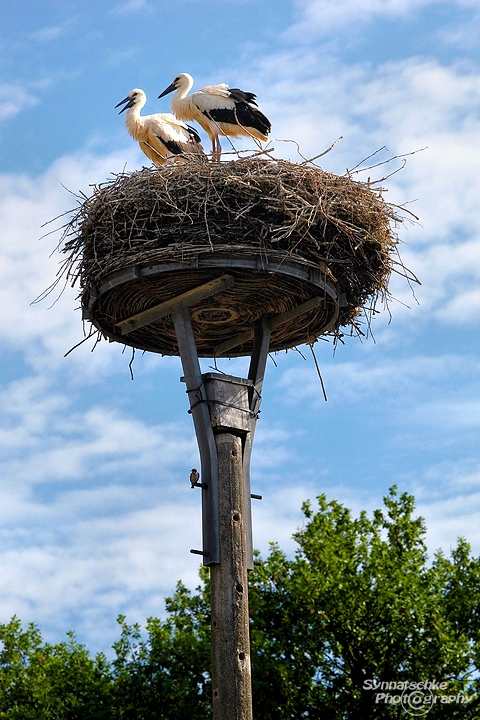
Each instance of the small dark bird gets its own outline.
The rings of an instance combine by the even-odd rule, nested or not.
[[[200,475],[197,469],[193,468],[190,475],[191,488],[193,489],[195,487],[199,480]]]

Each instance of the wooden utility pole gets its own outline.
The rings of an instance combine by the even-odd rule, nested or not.
[[[252,702],[248,599],[247,561],[243,483],[242,438],[230,433],[221,433],[216,436],[219,474],[219,535],[221,552],[220,563],[212,565],[210,569],[211,599],[213,720],[252,720]]]

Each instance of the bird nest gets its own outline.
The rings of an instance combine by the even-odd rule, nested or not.
[[[92,196],[84,200],[65,227],[62,248],[68,256],[64,266],[72,283],[79,282],[82,307],[100,334],[131,346],[166,354],[178,354],[174,325],[169,315],[121,336],[117,323],[228,273],[234,284],[190,308],[199,355],[209,357],[221,354],[242,355],[251,353],[253,322],[263,316],[284,318],[272,331],[271,350],[277,350],[316,340],[322,334],[341,336],[345,327],[360,331],[359,314],[369,318],[379,300],[388,301],[388,282],[394,266],[398,264],[396,226],[402,220],[394,209],[369,185],[304,164],[253,157],[215,164],[198,157],[186,163],[167,163],[160,168],[121,174],[95,187]],[[315,297],[319,304],[296,316],[290,311]],[[238,343],[229,350],[224,349],[234,335]]]

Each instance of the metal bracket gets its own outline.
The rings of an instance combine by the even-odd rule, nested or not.
[[[172,314],[184,375],[192,415],[199,448],[201,463],[202,491],[202,503],[203,563],[207,565],[220,562],[218,498],[218,465],[216,445],[211,422],[209,410],[192,327],[189,308],[184,308]]]
[[[254,342],[248,376],[253,383],[250,393],[250,408],[249,431],[246,435],[243,452],[244,503],[247,558],[247,570],[252,570],[254,566],[252,520],[251,509],[250,464],[256,421],[260,409],[261,395],[270,341],[270,323],[267,317],[263,317],[254,323]]]

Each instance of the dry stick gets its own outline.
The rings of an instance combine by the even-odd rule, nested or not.
[[[313,347],[313,343],[308,343],[309,346],[313,357],[317,372],[318,376],[319,377],[322,389],[325,402],[326,401],[328,401],[324,384],[320,369],[317,360]]]
[[[80,346],[85,342],[91,338],[94,334],[100,335],[99,331],[95,329],[90,332],[88,336],[87,336],[82,340],[71,348],[68,352],[64,354],[64,357],[67,357],[74,350]]]
[[[235,120],[236,118],[237,123],[245,132],[255,143],[259,149],[263,149],[260,143],[260,140],[253,135],[245,126],[240,123],[238,119],[236,107],[235,106],[234,114]]]
[[[392,265],[399,264],[402,268],[405,272],[403,274],[399,272],[396,268],[392,267],[392,271],[396,272],[398,274],[406,279],[413,296],[418,305],[420,305],[415,293],[412,283],[415,282],[419,285],[422,284],[414,274],[414,273],[404,266],[403,262],[400,255],[398,248],[395,248],[396,255],[399,259],[399,263],[392,261]]]
[[[348,175],[355,174],[369,170],[380,166],[388,163],[396,159],[404,158],[425,150],[429,147],[427,146],[419,149],[411,152],[397,155],[371,166],[366,167],[355,170],[355,168],[359,167],[360,163],[350,170],[346,171]],[[380,180],[374,181],[374,183],[382,181]],[[383,148],[379,148],[381,149],[375,152],[378,152],[386,147]],[[370,157],[371,157],[377,153],[373,153]],[[367,158],[360,162],[364,162]]]
[[[358,163],[350,170],[347,169],[347,172],[350,173],[355,170],[359,167],[367,160],[374,156],[380,152],[385,149],[386,150],[387,149],[385,145],[384,145],[366,157]]]
[[[146,141],[145,144],[146,145],[162,160],[162,165],[165,161],[166,163],[167,158],[165,158],[153,147],[148,143]]]
[[[292,143],[296,145],[298,155],[306,162],[308,162],[307,158],[300,152],[300,147],[299,143],[293,140],[287,139],[283,139],[275,138],[275,142],[279,142]]]
[[[372,183],[369,184],[374,185],[388,179],[400,171],[405,167],[407,161],[404,159],[402,164],[400,167],[393,171],[389,174],[377,180],[370,182]],[[384,189],[383,192],[385,191]]]
[[[331,151],[343,138],[343,136],[341,136],[335,141],[334,141],[328,149],[321,153],[308,160],[304,160],[304,162],[300,163],[300,165],[304,165],[308,163],[310,163],[322,157]]]
[[[228,135],[224,135],[220,127],[216,121],[210,116],[208,116],[209,118],[215,125],[224,138],[225,137],[226,137],[232,148],[234,153],[238,156],[238,152],[233,143]],[[213,151],[207,154],[213,157]]]
[[[131,359],[129,363],[129,369],[132,381],[134,380],[133,368],[133,364],[135,357],[135,347],[133,347],[132,350],[132,355]]]
[[[266,148],[259,151],[257,151],[252,154],[248,155],[247,159],[249,160],[258,157],[262,155],[268,155],[275,151],[275,148]],[[222,155],[239,155],[248,153],[252,153],[252,150],[246,149],[242,149],[244,150],[239,150],[222,152]],[[243,158],[238,158],[241,160]]]
[[[395,207],[409,214],[418,222],[420,218],[407,208],[405,206],[407,203],[400,205],[393,203],[389,203],[387,204],[391,207]],[[406,201],[409,202],[416,202],[414,201]]]

